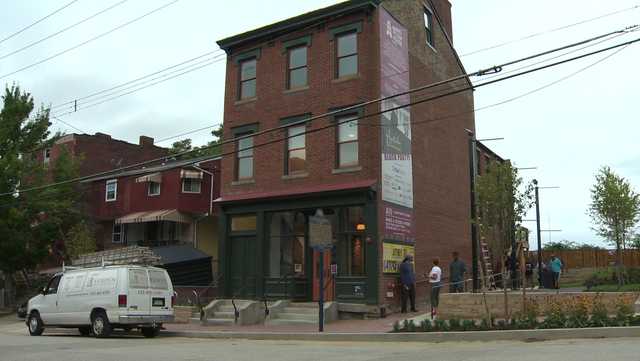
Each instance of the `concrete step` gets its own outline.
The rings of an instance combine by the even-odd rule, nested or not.
[[[213,315],[214,317],[214,318],[233,319],[234,319],[235,315],[236,314],[232,311],[214,311]]]
[[[318,303],[316,302],[291,302],[288,307],[305,308],[318,308]]]
[[[306,320],[286,319],[276,318],[274,319],[270,319],[267,323],[271,325],[317,325],[319,321],[315,320]]]
[[[216,312],[220,311],[223,312],[234,312],[234,307],[231,305],[222,305],[216,308]]]
[[[282,311],[282,313],[288,313],[307,314],[318,314],[318,308],[300,307],[285,307]]]
[[[318,319],[318,314],[312,314],[302,313],[304,314],[296,313],[280,313],[276,315],[275,316],[276,319],[297,320],[313,320],[317,321]]]

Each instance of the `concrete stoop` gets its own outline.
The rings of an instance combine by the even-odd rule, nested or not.
[[[635,309],[635,314],[636,316],[640,316],[640,296],[636,301],[634,305]]]
[[[270,315],[265,319],[265,324],[270,325],[298,325],[302,324],[309,325],[313,325],[318,324],[319,319],[318,304],[315,302],[301,302],[279,301],[270,306]],[[325,323],[329,323],[338,319],[338,304],[335,302],[326,302],[324,305],[324,319]]]
[[[213,300],[210,304],[203,308],[203,316],[201,320],[200,317],[192,321],[207,325],[233,325],[235,322],[235,310],[233,306],[232,300],[228,299]],[[234,300],[239,312],[237,325],[250,325],[260,323],[264,320],[264,305],[260,302],[253,300]]]

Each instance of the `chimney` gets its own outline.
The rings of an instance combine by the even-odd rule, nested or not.
[[[142,135],[139,138],[139,145],[144,147],[149,146],[153,146],[154,144],[154,138]]]

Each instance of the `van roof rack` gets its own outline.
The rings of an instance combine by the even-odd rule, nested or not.
[[[104,267],[110,265],[139,265],[150,266],[162,264],[160,263],[161,258],[157,255],[148,247],[134,246],[119,248],[81,255],[72,261],[74,268],[98,267]]]

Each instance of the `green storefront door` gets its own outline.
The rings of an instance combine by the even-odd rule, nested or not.
[[[256,238],[253,236],[244,236],[240,237],[231,237],[231,254],[229,258],[231,261],[231,287],[233,295],[240,298],[255,298],[256,294],[257,279],[256,254]]]

